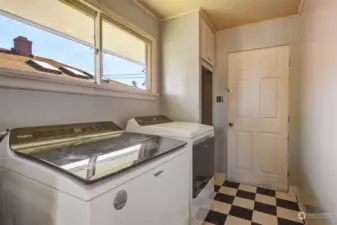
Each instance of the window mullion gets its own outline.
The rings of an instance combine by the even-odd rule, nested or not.
[[[151,86],[152,86],[151,84],[152,80],[151,73],[152,75],[151,60],[151,44],[147,44],[146,47],[146,70],[145,68],[146,75],[145,73],[146,79],[146,88],[147,90],[151,90]]]
[[[99,12],[97,12],[95,19],[95,82],[100,85],[101,83],[103,72],[103,63],[102,44],[102,20],[101,13]]]

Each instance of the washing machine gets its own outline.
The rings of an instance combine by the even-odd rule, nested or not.
[[[0,225],[7,225],[154,225],[163,224],[168,225],[189,224],[189,195],[188,150],[184,141],[159,136],[126,132],[112,122],[99,122],[95,123],[74,124],[11,129],[0,134]]]
[[[186,141],[189,153],[190,195],[190,206],[191,224],[201,224],[211,208],[212,201],[210,201],[214,196],[214,184],[215,164],[214,151],[215,153],[214,136],[214,128],[211,126],[195,123],[174,121],[163,115],[154,116],[136,117],[129,120],[126,127],[126,131],[147,134],[158,135]]]

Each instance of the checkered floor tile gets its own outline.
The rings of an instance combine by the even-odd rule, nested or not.
[[[285,193],[262,188],[237,183],[229,181],[224,181],[219,177],[215,177],[215,189],[216,193],[212,203],[211,210],[208,214],[203,225],[251,225],[255,224],[270,225],[296,225],[305,224],[300,220],[298,218],[298,214],[300,210],[297,198],[294,194]]]

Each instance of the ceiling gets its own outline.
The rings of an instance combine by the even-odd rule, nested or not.
[[[217,30],[225,29],[254,23],[278,18],[292,16],[299,14],[303,0],[134,0],[146,10],[158,19],[161,20],[165,20],[183,15],[201,8],[209,21],[213,26]]]

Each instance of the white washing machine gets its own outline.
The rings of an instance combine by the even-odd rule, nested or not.
[[[0,135],[0,225],[7,225],[156,225],[161,224],[170,225],[187,225],[189,221],[189,193],[188,152],[185,141],[150,135],[125,132],[112,122],[76,124],[13,129]]]
[[[214,195],[214,176],[215,170],[214,153],[215,149],[214,142],[214,128],[211,126],[195,123],[183,122],[175,122],[164,116],[160,115],[158,116],[153,116],[137,117],[129,120],[127,124],[126,131],[140,133],[156,135],[179,139],[187,142],[189,153],[190,165],[190,202],[191,224],[201,224],[209,211],[211,207],[211,200]]]

